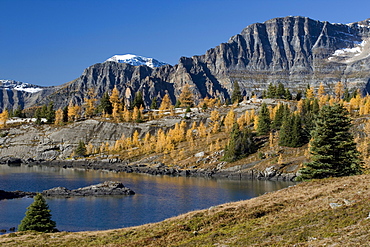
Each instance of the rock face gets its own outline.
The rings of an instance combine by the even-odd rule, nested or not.
[[[63,197],[78,196],[95,196],[118,195],[133,195],[136,193],[122,184],[123,183],[111,181],[107,181],[102,183],[81,188],[75,190],[71,190],[67,189],[64,187],[58,187],[43,191],[41,194],[45,196],[59,196]]]
[[[46,103],[53,100],[56,107],[63,107],[71,101],[81,104],[91,87],[100,98],[104,92],[111,91],[116,85],[126,103],[132,102],[136,92],[141,90],[146,106],[150,105],[152,98],[156,97],[160,100],[167,92],[174,104],[184,85],[188,83],[195,96],[196,101],[205,97],[216,97],[224,100],[231,96],[233,82],[238,81],[242,92],[246,96],[250,96],[254,93],[259,94],[271,83],[283,83],[285,87],[295,91],[306,88],[308,84],[317,88],[322,81],[330,93],[333,89],[333,84],[342,81],[346,87],[360,89],[366,94],[370,89],[370,19],[355,23],[347,24],[335,24],[313,20],[305,17],[291,17],[275,18],[262,23],[253,24],[245,28],[241,33],[231,37],[229,41],[207,51],[204,55],[180,58],[179,63],[173,66],[168,64],[154,69],[144,65],[138,66],[123,63],[107,62],[96,64],[86,69],[78,79],[53,89],[51,94],[47,97],[30,100],[27,102]]]
[[[20,163],[18,158],[25,160],[50,160],[70,158],[72,153],[76,148],[80,140],[84,141],[86,144],[90,143],[97,147],[104,143],[108,143],[112,145],[123,136],[131,136],[137,130],[142,138],[147,133],[154,134],[157,128],[171,128],[177,123],[183,120],[182,117],[170,119],[164,118],[164,119],[142,123],[115,123],[95,120],[91,119],[78,122],[62,127],[51,125],[42,125],[24,124],[16,128],[11,128],[0,131],[0,134],[4,134],[0,138],[0,164],[13,164]]]

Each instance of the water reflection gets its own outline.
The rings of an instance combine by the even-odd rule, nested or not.
[[[52,212],[53,218],[57,223],[58,229],[70,231],[108,229],[138,225],[146,223],[155,222],[190,211],[204,208],[232,201],[244,200],[289,186],[292,182],[282,182],[250,180],[246,181],[226,180],[217,180],[201,178],[191,178],[160,176],[153,176],[142,174],[133,174],[106,172],[102,171],[52,168],[35,166],[31,167],[23,166],[18,167],[0,166],[0,189],[7,190],[40,191],[59,186],[74,189],[109,180],[118,181],[135,191],[137,195],[131,196],[97,197],[46,198]],[[27,198],[7,200],[0,201],[0,229],[8,229],[19,224],[24,215],[26,208],[34,200]]]

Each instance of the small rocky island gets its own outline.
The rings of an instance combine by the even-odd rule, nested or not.
[[[76,189],[74,190],[70,190],[64,187],[58,187],[47,190],[41,192],[42,195],[48,197],[61,197],[84,196],[98,196],[121,195],[133,195],[136,193],[129,188],[124,186],[122,183],[113,181],[105,181],[105,182],[98,184]],[[27,196],[32,197],[38,193],[36,192],[10,191],[11,192],[0,190],[0,200],[5,199],[11,199],[25,197]]]

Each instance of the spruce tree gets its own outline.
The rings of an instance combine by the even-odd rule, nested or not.
[[[279,145],[282,146],[290,146],[291,141],[292,125],[292,119],[289,112],[283,116],[283,118],[281,128],[279,132]]]
[[[243,97],[238,82],[235,81],[233,84],[233,90],[231,98],[231,102],[233,103],[237,102],[238,103],[242,101]]]
[[[234,123],[231,133],[229,142],[226,147],[225,149],[225,153],[223,159],[224,160],[230,162],[243,158],[255,152],[256,148],[251,131],[248,129],[242,131],[241,132],[238,124]]]
[[[68,122],[68,105],[66,105],[63,109],[63,122],[66,122],[64,123]]]
[[[271,127],[273,129],[278,130],[280,129],[283,122],[284,117],[286,113],[286,109],[289,111],[289,108],[286,108],[287,107],[283,104],[280,104],[277,109],[274,120],[273,121]]]
[[[342,106],[338,104],[334,104],[333,106],[325,106],[321,109],[315,122],[315,129],[312,131],[310,144],[311,162],[305,164],[305,167],[301,171],[301,175],[298,179],[309,179],[331,177],[336,177],[361,174],[362,170],[361,162],[359,157],[359,153],[356,148],[356,144],[352,135],[350,132],[351,122],[348,111]]]
[[[292,95],[289,89],[287,88],[285,91],[284,99],[285,98],[287,100],[292,100]]]
[[[258,116],[258,124],[257,131],[259,135],[265,135],[268,133],[269,133],[271,127],[271,123],[269,110],[266,103],[263,103],[261,107],[261,109]]]
[[[101,97],[99,108],[100,112],[104,112],[106,114],[112,114],[113,108],[112,104],[110,100],[110,97],[107,91],[103,95],[102,99]]]
[[[279,133],[279,145],[289,147],[299,147],[307,143],[306,138],[305,132],[303,128],[302,123],[301,117],[297,114],[287,114],[284,116],[283,123],[281,129]]]
[[[142,93],[143,92],[140,91],[136,92],[133,102],[132,106],[133,108],[135,107],[140,108],[142,106],[144,107],[145,106]]]
[[[292,127],[291,140],[288,146],[289,147],[299,147],[306,143],[305,140],[304,130],[303,130],[301,117],[298,115],[293,113],[291,121]]]
[[[84,142],[85,141],[80,140],[78,145],[75,151],[75,154],[79,156],[85,156],[86,154],[86,146]]]
[[[276,90],[276,94],[277,98],[284,99],[285,97],[285,93],[286,93],[284,85],[282,83],[278,83],[277,89]]]
[[[302,97],[302,92],[300,91],[298,91],[295,98],[296,101],[300,101]]]
[[[34,201],[27,209],[26,216],[22,220],[18,227],[18,231],[23,231],[32,230],[40,232],[57,232],[55,221],[51,220],[51,216],[50,211],[48,205],[42,195],[39,193],[34,197]]]
[[[52,102],[51,101],[47,107],[46,113],[44,117],[46,118],[48,124],[49,123],[54,123],[55,121],[55,116],[54,103]]]
[[[157,99],[158,101],[157,97],[153,97],[151,102],[150,109],[158,109],[158,106]]]
[[[276,86],[271,83],[270,83],[268,87],[267,93],[266,97],[267,95],[267,98],[276,98],[277,94],[277,90]]]
[[[18,105],[17,109],[12,112],[12,116],[9,116],[10,117],[15,117],[24,118],[25,116],[24,112],[23,114],[23,109],[21,105]],[[8,110],[9,114],[10,115],[10,113]]]

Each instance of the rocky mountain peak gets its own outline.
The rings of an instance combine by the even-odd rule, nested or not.
[[[153,58],[146,57],[130,54],[127,54],[123,55],[115,55],[110,58],[109,58],[105,61],[111,61],[119,63],[127,63],[132,65],[135,66],[145,65],[151,67],[151,68],[160,67],[167,64],[167,63],[159,61]]]

